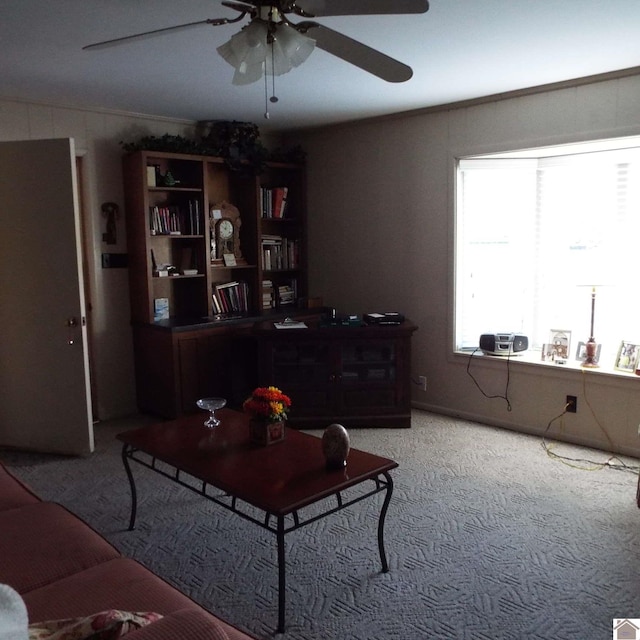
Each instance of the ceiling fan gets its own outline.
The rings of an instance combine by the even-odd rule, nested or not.
[[[399,83],[409,80],[414,73],[410,67],[360,42],[316,22],[312,18],[333,16],[411,14],[425,13],[429,7],[428,0],[267,0],[246,0],[239,2],[225,0],[221,4],[240,13],[235,18],[214,18],[163,28],[100,42],[83,47],[83,49],[98,49],[127,43],[131,41],[192,28],[206,24],[215,26],[238,22],[248,15],[250,21],[226,43],[217,48],[218,53],[235,68],[233,84],[249,84],[269,75],[274,76],[286,73],[306,60],[315,46],[386,81]],[[288,18],[291,14],[303,20],[295,23]],[[274,102],[278,99],[273,95],[270,101]]]

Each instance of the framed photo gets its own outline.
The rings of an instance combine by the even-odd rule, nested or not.
[[[568,359],[569,355],[571,336],[571,331],[552,329],[550,332],[549,340],[546,346],[547,350],[551,352],[551,359],[555,360],[560,359]]]
[[[542,345],[541,356],[541,361],[548,361],[553,362],[555,359],[555,353],[553,344],[545,343]]]
[[[578,342],[575,359],[581,362],[585,362],[586,358],[586,343],[582,341]],[[596,352],[594,358],[594,364],[598,363],[600,358],[601,350],[602,345],[599,342],[596,346]]]
[[[615,369],[628,372],[635,372],[638,364],[638,360],[640,353],[640,345],[634,344],[626,341],[622,341],[618,350],[615,365]]]

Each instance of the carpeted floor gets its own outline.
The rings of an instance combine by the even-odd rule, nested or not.
[[[538,438],[414,410],[411,430],[350,429],[352,446],[396,459],[401,466],[393,472],[395,490],[387,518],[386,541],[390,573],[380,573],[376,533],[381,494],[287,536],[287,625],[285,640],[376,640],[461,639],[598,640],[611,638],[613,617],[640,618],[640,510],[635,506],[636,474],[624,469],[581,470],[549,457]],[[127,532],[130,502],[129,489],[114,435],[141,423],[127,420],[96,425],[97,452],[85,460],[0,451],[0,458],[45,499],[58,501],[89,522],[123,552],[150,567],[213,612],[261,638],[273,637],[277,614],[275,537],[136,464],[135,468],[139,497],[137,529]],[[553,451],[572,458],[606,461],[606,453],[558,443]],[[635,468],[639,461],[624,459],[624,464]]]

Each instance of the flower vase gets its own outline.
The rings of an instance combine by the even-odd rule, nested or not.
[[[251,419],[249,425],[249,431],[250,441],[255,444],[262,446],[270,445],[283,440],[285,436],[285,421],[267,421],[263,420]]]

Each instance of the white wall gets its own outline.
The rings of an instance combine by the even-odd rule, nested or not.
[[[308,154],[310,291],[341,311],[355,313],[390,310],[402,311],[420,326],[413,339],[413,374],[429,378],[426,393],[415,387],[412,395],[417,406],[541,435],[551,420],[563,411],[566,394],[578,396],[578,413],[567,415],[552,424],[549,435],[606,449],[640,456],[640,378],[546,367],[536,364],[511,363],[510,412],[503,400],[484,398],[467,373],[468,358],[452,354],[454,159],[463,155],[640,133],[640,76],[633,76],[491,101],[481,104],[432,112],[417,113],[293,134],[287,142],[301,144]],[[473,360],[473,372],[489,394],[505,393],[506,362]]]
[[[126,253],[126,243],[121,159],[123,151],[119,141],[131,141],[145,135],[189,135],[189,123],[142,116],[59,107],[8,100],[0,100],[0,140],[20,140],[74,137],[76,149],[82,156],[84,167],[84,194],[88,223],[87,230],[88,242],[90,299],[94,338],[93,366],[98,400],[96,412],[101,420],[130,414],[136,412],[132,341],[131,337],[127,269],[101,269],[101,256],[103,252]],[[108,200],[119,204],[121,214],[117,224],[117,245],[107,245],[101,240],[106,224],[99,207]],[[37,188],[37,176],[34,176],[34,188]]]

